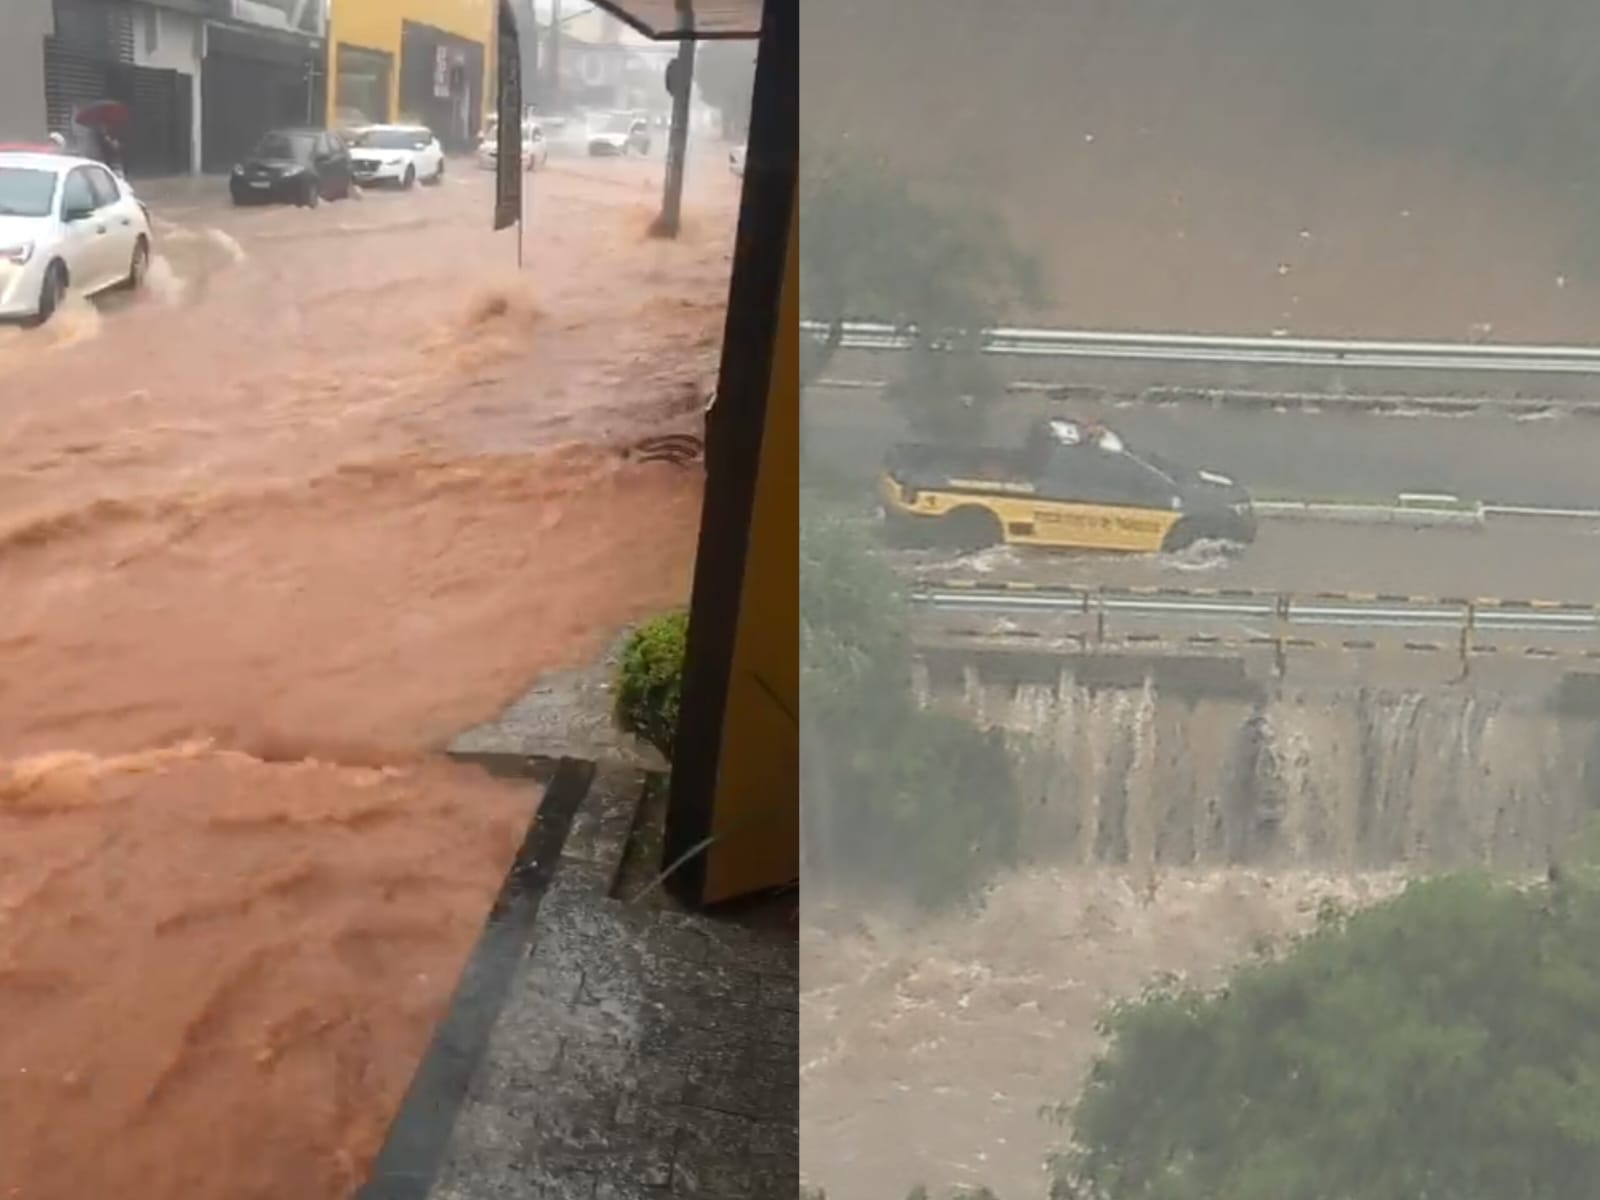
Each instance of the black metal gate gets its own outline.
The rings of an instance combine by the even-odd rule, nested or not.
[[[112,61],[64,45],[58,38],[46,37],[45,42],[45,85],[47,120],[50,130],[64,133],[69,130],[75,113],[81,106],[110,97]]]
[[[124,135],[123,152],[128,175],[157,175],[188,174],[192,169],[193,113],[192,78],[177,71],[119,65],[112,69],[111,97],[127,103],[133,117]]]
[[[225,171],[240,158],[247,155],[261,135],[272,128],[323,124],[326,86],[319,43],[262,37],[214,24],[208,28],[207,52],[202,77],[202,167],[207,172]]]
[[[464,151],[474,147],[484,110],[485,52],[483,44],[414,22],[403,22],[400,94],[401,120],[422,122],[430,128],[448,151]]]

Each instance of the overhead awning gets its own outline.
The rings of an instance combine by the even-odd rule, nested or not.
[[[760,34],[763,0],[594,0],[597,6],[615,16],[642,34],[654,40],[669,41],[712,39],[756,39]]]

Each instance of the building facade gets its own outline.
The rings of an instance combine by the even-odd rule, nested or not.
[[[318,123],[325,106],[326,0],[5,0],[8,6],[0,52],[0,136],[40,140],[50,131],[67,131],[82,106],[111,99],[126,106],[131,116],[122,136],[125,166],[135,176],[181,174],[202,170],[226,170],[271,125]]]
[[[497,6],[493,0],[337,0],[330,36],[328,122],[340,126],[397,121],[418,121],[429,126],[447,150],[466,150],[474,144],[482,123],[488,97]]]
[[[37,140],[48,131],[44,97],[44,42],[54,29],[52,0],[7,0],[2,35],[0,39],[0,141]]]
[[[201,96],[202,165],[206,171],[223,171],[249,151],[262,134],[272,127],[321,125],[326,106],[327,86],[328,0],[198,0],[208,11],[199,48],[203,61]]]

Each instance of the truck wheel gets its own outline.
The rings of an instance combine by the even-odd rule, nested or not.
[[[1200,541],[1217,536],[1216,532],[1200,522],[1190,519],[1183,519],[1174,525],[1167,533],[1162,543],[1161,549],[1163,553],[1173,553],[1180,552]]]
[[[962,550],[974,550],[994,545],[1004,540],[998,519],[988,510],[970,507],[955,510],[940,520],[940,543],[946,547]]]
[[[909,517],[893,512],[887,512],[883,519],[883,540],[890,546],[897,549],[914,549],[927,545],[927,519]]]

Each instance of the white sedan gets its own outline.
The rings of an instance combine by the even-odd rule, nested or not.
[[[445,169],[445,154],[440,144],[429,128],[412,125],[375,125],[362,128],[352,133],[349,144],[353,179],[360,185],[367,186],[383,183],[409,188],[418,182],[432,185],[443,180]]]
[[[50,153],[0,153],[0,317],[42,323],[51,317],[68,290],[88,296],[117,287],[137,288],[144,282],[153,242],[148,213],[127,184],[99,163],[87,159]]]

